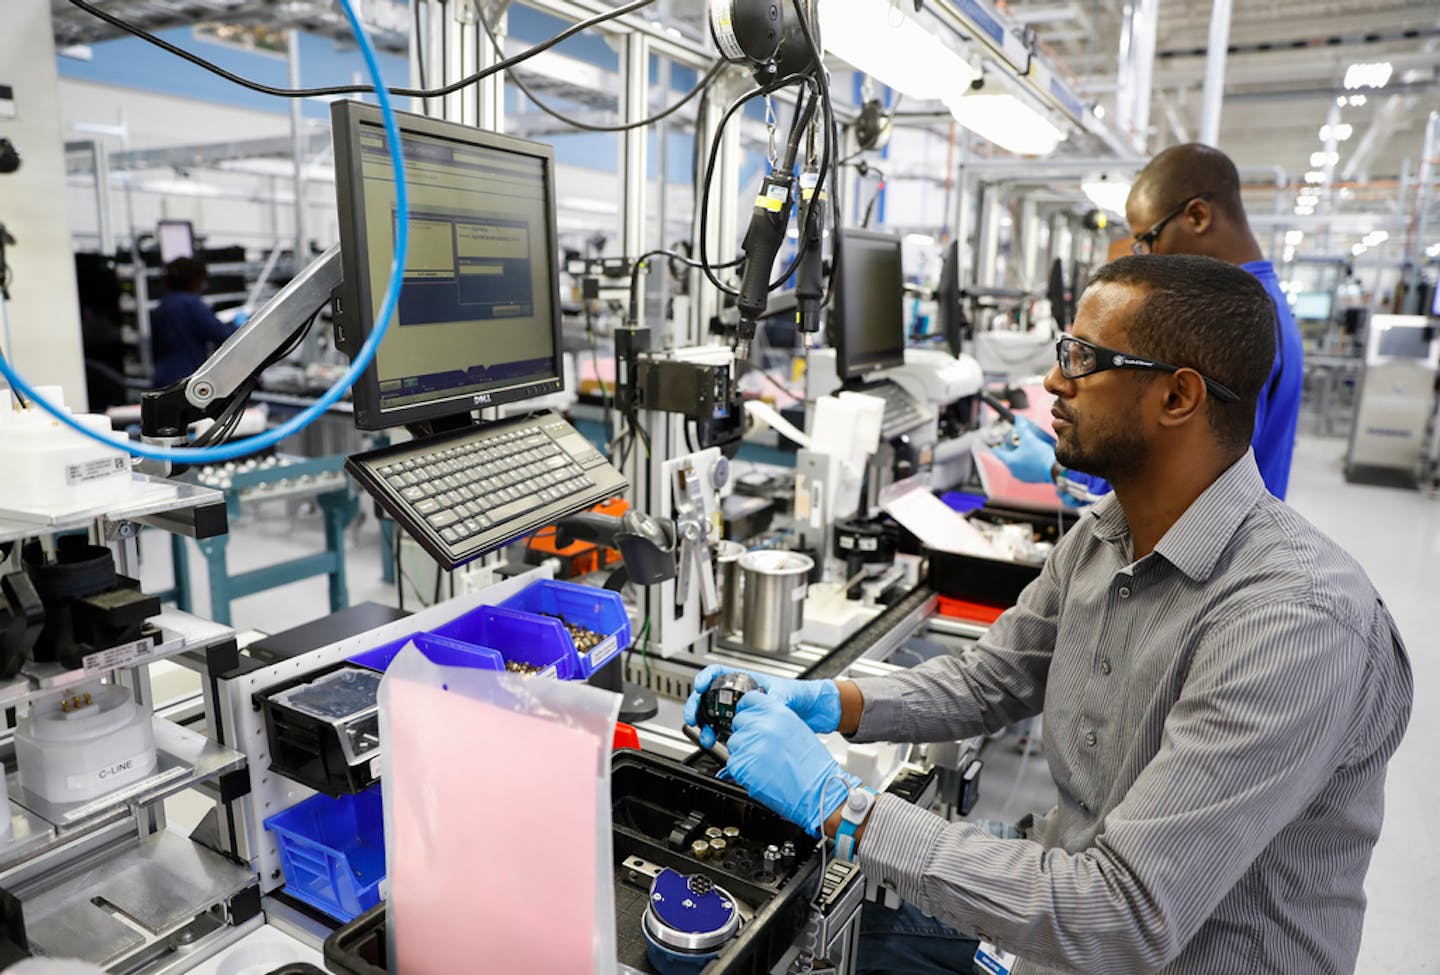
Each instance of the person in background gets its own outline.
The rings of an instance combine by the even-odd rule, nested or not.
[[[158,387],[166,386],[190,376],[235,330],[234,326],[222,322],[202,297],[208,282],[208,271],[202,261],[191,256],[172,260],[165,268],[166,293],[150,316],[154,385]]]
[[[836,836],[836,852],[906,901],[898,912],[867,904],[861,923],[859,971],[890,974],[969,973],[977,939],[1020,956],[1013,975],[1062,972],[1189,974],[1350,972],[1355,968],[1366,904],[1364,880],[1383,819],[1386,766],[1404,734],[1414,695],[1408,657],[1391,615],[1360,566],[1343,549],[1266,490],[1251,446],[1256,410],[1275,356],[1274,313],[1264,287],[1233,265],[1204,257],[1128,256],[1099,268],[1080,299],[1073,334],[1062,339],[1047,377],[1061,463],[1107,478],[1115,488],[1061,537],[1040,574],[972,647],[884,677],[799,681],[768,675],[738,702],[723,775],[814,836]],[[858,741],[946,742],[995,731],[1043,711],[1045,756],[1059,794],[1056,806],[1009,840],[872,790],[841,768],[816,733],[840,732]],[[698,724],[698,698],[722,667],[698,673],[684,719]]]
[[[1217,149],[1196,142],[1166,148],[1148,163],[1134,182],[1126,203],[1126,219],[1133,236],[1132,251],[1137,254],[1206,256],[1239,266],[1261,282],[1275,306],[1276,358],[1257,402],[1252,446],[1265,487],[1282,501],[1286,496],[1296,433],[1303,378],[1303,342],[1271,261],[1265,260],[1243,208],[1239,174],[1229,156]],[[1071,471],[1055,462],[1053,440],[1028,421],[1019,425],[1020,442],[996,451],[1017,478],[1036,483],[1058,481],[1064,497],[1073,497],[1077,486],[1092,496],[1108,492],[1109,486],[1098,478]]]

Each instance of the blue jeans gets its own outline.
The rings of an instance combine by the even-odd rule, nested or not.
[[[902,903],[899,909],[890,909],[879,903],[866,903],[862,909],[857,975],[971,975],[974,971],[973,958],[979,942],[975,939],[925,915],[908,903]]]

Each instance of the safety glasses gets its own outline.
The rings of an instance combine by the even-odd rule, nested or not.
[[[1119,368],[1156,370],[1171,373],[1186,368],[1120,351],[1104,348],[1070,335],[1065,335],[1056,344],[1057,362],[1065,379],[1076,379],[1106,370]],[[1221,401],[1229,403],[1238,401],[1239,396],[1223,384],[1201,375],[1208,390]]]
[[[1204,192],[1187,198],[1178,206],[1163,217],[1143,233],[1134,235],[1131,249],[1133,254],[1152,254],[1154,244],[1168,223],[1183,212],[1193,201],[1198,200],[1208,201],[1214,194],[1210,192]]]

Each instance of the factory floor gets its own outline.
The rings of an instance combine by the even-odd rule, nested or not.
[[[1367,880],[1369,904],[1358,972],[1367,975],[1440,972],[1440,931],[1432,898],[1440,887],[1440,844],[1426,810],[1440,810],[1440,709],[1433,704],[1440,696],[1440,648],[1432,635],[1440,631],[1440,500],[1412,491],[1347,484],[1341,474],[1345,440],[1302,436],[1297,444],[1289,492],[1290,504],[1357,557],[1390,607],[1407,642],[1414,674],[1416,704],[1407,735],[1390,765],[1385,826]],[[233,523],[229,565],[232,573],[323,549],[319,517],[310,512],[289,513],[284,504],[271,502]],[[1044,808],[1055,796],[1041,753],[1024,762],[1012,738],[990,748],[980,803],[972,818],[1014,820],[1028,810]],[[328,613],[327,584],[322,576],[235,601],[233,611],[236,628],[276,632]],[[396,587],[381,582],[378,530],[373,518],[365,518],[350,530],[347,560],[351,603],[368,600],[395,605]],[[143,583],[149,592],[170,585],[169,544],[158,532],[144,533]],[[191,558],[201,616],[208,610],[202,558]],[[407,588],[406,605],[415,606],[415,593]],[[188,816],[171,816],[177,828]]]

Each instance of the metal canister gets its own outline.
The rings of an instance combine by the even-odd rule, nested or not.
[[[718,543],[715,549],[716,576],[719,583],[721,613],[719,628],[721,636],[741,631],[743,620],[742,575],[738,561],[747,553],[745,547],[738,542],[726,540]]]
[[[747,649],[761,653],[786,654],[791,648],[794,634],[803,622],[803,603],[808,587],[808,577],[814,565],[811,557],[798,553],[775,550],[748,552],[739,560],[744,589],[743,642]]]

